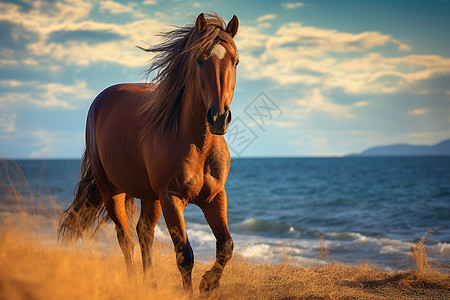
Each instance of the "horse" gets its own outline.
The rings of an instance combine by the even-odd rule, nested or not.
[[[82,159],[80,178],[76,188],[74,201],[61,217],[58,235],[60,241],[70,242],[96,231],[101,224],[109,219],[114,222],[118,241],[125,260],[128,277],[135,278],[134,241],[132,232],[136,229],[142,257],[144,276],[154,278],[152,267],[152,249],[155,227],[162,213],[175,249],[177,266],[181,274],[184,291],[192,292],[192,272],[194,264],[194,256],[186,231],[184,213],[186,206],[191,203],[200,207],[216,239],[216,259],[213,265],[202,277],[199,287],[201,293],[206,294],[217,288],[225,267],[232,256],[233,244],[227,221],[227,196],[224,188],[230,168],[230,153],[224,136],[231,121],[230,107],[236,82],[236,68],[239,62],[238,52],[233,39],[237,33],[239,22],[235,14],[227,25],[217,13],[201,14],[196,19],[195,23],[160,34],[165,38],[162,43],[142,50],[156,54],[146,76],[157,70],[157,75],[151,82],[118,84],[105,89],[95,98],[88,111],[85,136],[86,144]],[[136,212],[135,197],[141,200],[141,209],[136,228],[132,225],[131,216]]]

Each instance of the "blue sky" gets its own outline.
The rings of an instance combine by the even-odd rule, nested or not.
[[[227,137],[234,156],[337,156],[360,151],[375,145],[397,143],[432,144],[450,137],[450,40],[447,33],[450,28],[450,2],[441,0],[415,1],[222,1],[136,1],[25,0],[21,1],[0,1],[0,156],[7,158],[79,158],[83,150],[85,119],[90,103],[101,90],[115,83],[144,81],[143,71],[149,66],[150,55],[134,47],[158,43],[157,33],[170,29],[170,24],[184,25],[193,21],[199,13],[215,10],[227,21],[236,13],[241,23],[235,40],[240,53],[238,80],[232,105],[234,129]],[[239,132],[239,128],[247,130],[247,136],[239,141],[233,133]]]

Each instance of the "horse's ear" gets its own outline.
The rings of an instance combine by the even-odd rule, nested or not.
[[[207,22],[205,18],[203,13],[201,13],[198,17],[196,21],[196,29],[199,34],[205,31],[207,27]]]
[[[230,34],[233,39],[236,34],[238,29],[239,23],[238,18],[234,15],[233,17],[228,24],[226,30],[226,32]]]

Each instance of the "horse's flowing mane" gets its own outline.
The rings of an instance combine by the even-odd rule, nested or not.
[[[205,14],[208,26],[206,30],[200,34],[196,31],[195,24],[190,24],[183,27],[177,27],[174,30],[159,34],[165,39],[162,43],[145,49],[140,47],[143,51],[156,53],[150,68],[146,71],[147,79],[151,72],[157,71],[156,77],[151,81],[158,84],[156,90],[152,93],[148,102],[140,113],[144,116],[145,123],[142,138],[147,135],[150,131],[160,137],[168,136],[174,138],[178,131],[179,116],[184,99],[194,93],[197,68],[197,59],[199,55],[207,49],[209,49],[221,40],[234,46],[232,38],[225,30],[225,23],[221,17],[215,13]]]

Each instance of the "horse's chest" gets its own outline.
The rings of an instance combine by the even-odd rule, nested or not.
[[[183,167],[183,172],[179,174],[171,181],[170,188],[173,194],[189,202],[193,203],[213,197],[225,184],[227,172],[226,166],[221,163],[214,160],[208,160],[208,158],[204,164],[193,163],[188,161]]]

